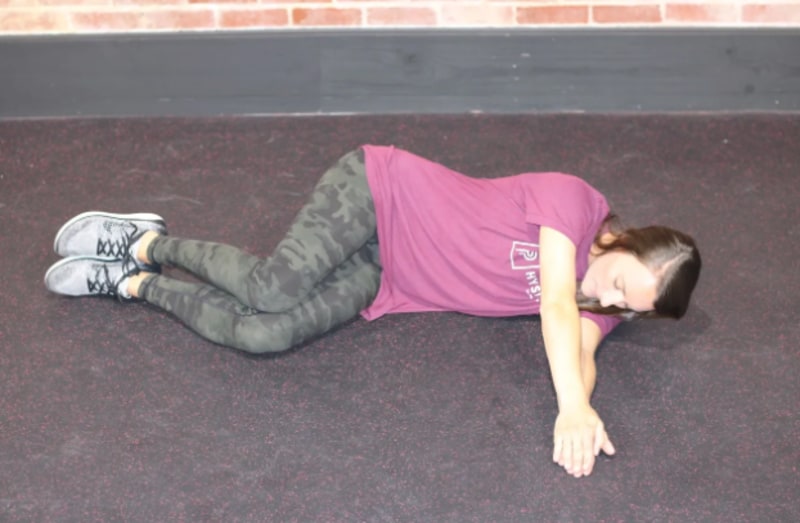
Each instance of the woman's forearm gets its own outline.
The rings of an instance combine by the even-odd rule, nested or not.
[[[591,398],[596,382],[596,366],[593,354],[582,353],[581,360],[581,371],[583,384],[587,402],[590,402]]]
[[[581,372],[585,393],[588,401],[590,400],[596,384],[596,371],[595,354],[603,336],[599,326],[593,321],[587,318],[581,318]]]
[[[581,362],[580,323],[577,307],[556,303],[543,306],[540,312],[544,342],[559,407],[559,411],[565,408],[585,405],[587,400]]]

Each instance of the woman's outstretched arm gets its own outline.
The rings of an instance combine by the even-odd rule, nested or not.
[[[595,353],[602,339],[602,332],[599,326],[594,322],[587,318],[580,318],[581,330],[581,369],[582,379],[587,400],[590,401],[596,382],[596,376]]]
[[[547,227],[542,227],[540,233],[540,277],[542,285],[542,296],[540,312],[544,342],[558,403],[559,412],[554,429],[554,448],[553,459],[569,473],[577,477],[590,474],[594,465],[595,458],[601,450],[613,454],[614,449],[604,429],[603,423],[589,403],[589,397],[594,386],[594,368],[583,370],[584,363],[581,321],[575,300],[576,286],[575,260],[576,252],[574,244],[563,234]]]

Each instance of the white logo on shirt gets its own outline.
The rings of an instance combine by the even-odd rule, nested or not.
[[[511,266],[513,270],[527,270],[539,267],[538,260],[538,244],[517,241],[513,241],[510,255],[511,259]]]
[[[538,276],[539,263],[538,262],[538,254],[539,245],[531,243],[518,241],[513,241],[510,256],[511,266],[512,270],[525,270],[526,285],[525,292],[529,299],[540,302],[541,298],[541,288]]]

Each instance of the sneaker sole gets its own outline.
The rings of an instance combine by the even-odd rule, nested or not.
[[[89,211],[77,215],[65,223],[57,232],[53,244],[53,248],[54,252],[58,253],[57,249],[58,241],[65,230],[73,224],[85,218],[94,216],[106,218],[111,218],[123,220],[129,220],[150,221],[159,224],[166,229],[166,221],[159,215],[151,213],[142,213],[122,214],[110,213],[98,211]]]

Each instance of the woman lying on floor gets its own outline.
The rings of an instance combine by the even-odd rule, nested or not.
[[[621,230],[602,195],[578,177],[557,173],[529,173],[497,179],[473,179],[403,150],[380,146],[365,146],[344,156],[324,174],[273,255],[263,260],[231,246],[168,236],[163,218],[153,214],[82,213],[67,222],[56,234],[55,251],[65,258],[53,265],[45,276],[45,285],[53,292],[69,296],[106,295],[126,299],[140,299],[172,313],[195,332],[216,343],[254,353],[282,351],[324,333],[359,315],[371,321],[391,312],[452,311],[481,316],[539,315],[559,410],[554,429],[554,460],[573,476],[590,475],[599,451],[612,455],[615,449],[590,401],[596,377],[594,354],[600,342],[622,319],[683,316],[700,273],[701,260],[693,239],[680,232],[661,226]],[[197,284],[160,275],[161,264],[182,268],[208,283]]]

